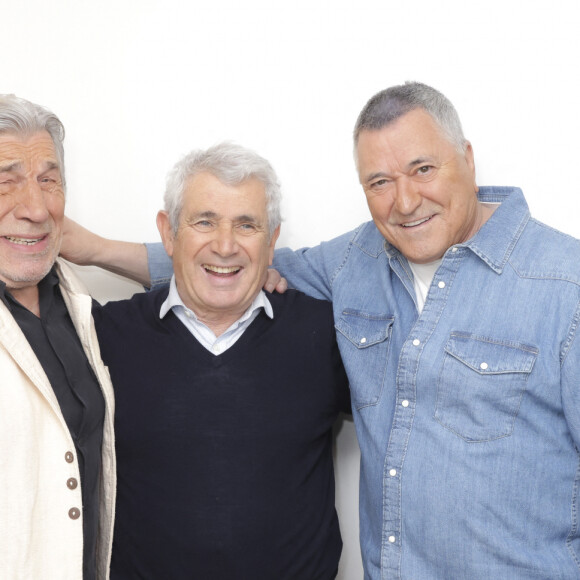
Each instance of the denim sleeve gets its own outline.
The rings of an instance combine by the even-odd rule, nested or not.
[[[311,248],[304,248],[294,251],[288,248],[277,249],[274,256],[273,266],[288,280],[289,286],[305,293],[315,298],[332,301],[332,284],[338,272],[344,264],[353,236],[353,231],[339,237]]]
[[[564,350],[561,354],[561,360],[563,360],[561,368],[561,384],[562,400],[565,417],[577,450],[580,449],[580,337],[577,332],[580,325],[580,301],[577,307],[576,315],[571,326],[572,330],[564,346]]]
[[[167,254],[162,243],[146,243],[148,259],[148,265],[151,282],[151,290],[168,285],[172,277],[173,273],[172,261]]]

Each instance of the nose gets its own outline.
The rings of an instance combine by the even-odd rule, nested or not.
[[[410,180],[403,177],[397,180],[395,185],[396,189],[395,196],[395,205],[397,212],[403,215],[410,215],[420,206],[422,199],[421,195],[416,185]]]
[[[46,221],[49,216],[45,195],[47,195],[36,181],[28,180],[25,186],[16,194],[17,196],[14,212],[15,217],[33,222],[40,223]]]
[[[212,250],[222,257],[227,257],[235,254],[238,249],[234,230],[231,224],[222,224],[216,229],[214,238],[212,242]]]

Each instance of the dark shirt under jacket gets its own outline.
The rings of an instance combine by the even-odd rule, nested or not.
[[[79,462],[83,507],[83,533],[84,543],[83,566],[83,580],[92,580],[96,579],[96,546],[98,527],[99,487],[101,464],[101,451],[105,409],[104,399],[99,384],[87,359],[59,288],[57,276],[54,269],[39,283],[40,319],[11,296],[4,283],[0,281],[0,298],[10,311],[29,343],[47,376],[56,396],[75,445]]]
[[[115,385],[116,411],[115,425],[118,466],[118,486],[111,580],[329,580],[335,578],[342,546],[336,512],[332,452],[332,427],[340,410],[349,411],[349,388],[336,343],[331,305],[293,291],[268,296],[274,311],[273,320],[261,312],[235,344],[217,357],[206,350],[172,312],[160,320],[160,308],[168,289],[134,296],[133,300],[111,303],[93,312],[103,358]]]

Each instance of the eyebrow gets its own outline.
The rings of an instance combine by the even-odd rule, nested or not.
[[[406,167],[407,169],[411,169],[419,165],[432,162],[432,158],[428,157],[419,157],[409,162]],[[392,176],[387,172],[382,171],[373,173],[366,177],[365,182],[368,182],[380,178],[389,178]]]
[[[17,161],[3,166],[0,166],[0,173],[4,173],[13,171],[21,167],[21,162]]]
[[[42,172],[47,172],[53,170],[59,170],[60,172],[60,168],[57,162],[53,161],[49,161],[46,165],[46,169]]]
[[[428,157],[420,157],[408,163],[407,166],[409,169],[414,167],[418,165],[423,165],[421,164],[432,162],[432,158]]]
[[[243,222],[259,223],[255,216],[244,214],[239,216],[235,217],[233,221],[238,223]]]
[[[220,219],[223,217],[212,211],[203,211],[192,216],[188,219],[193,220],[202,218],[215,219]],[[257,217],[247,214],[243,214],[235,217],[231,220],[235,223],[246,222],[258,223]]]
[[[13,171],[18,170],[22,167],[22,163],[20,161],[16,161],[0,167],[0,173],[5,173]],[[45,173],[55,169],[59,171],[59,166],[57,162],[53,161],[48,161],[45,168],[43,169],[41,173]]]
[[[203,211],[205,212],[200,212],[193,215],[188,218],[189,220],[193,220],[203,218],[208,218],[213,219],[218,217],[218,216],[215,212],[209,211]]]

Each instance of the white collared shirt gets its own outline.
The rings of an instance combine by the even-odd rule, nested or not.
[[[184,305],[177,290],[174,275],[171,280],[168,297],[162,304],[159,315],[162,320],[171,309],[175,314],[202,346],[215,355],[219,355],[231,347],[243,334],[258,315],[262,307],[268,317],[272,319],[274,316],[272,307],[262,289],[242,316],[223,333],[218,338],[209,327],[199,320],[195,313]]]

